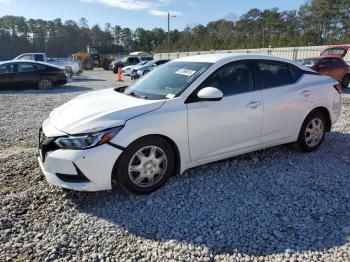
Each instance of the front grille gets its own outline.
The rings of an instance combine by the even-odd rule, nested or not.
[[[45,160],[47,153],[56,150],[60,148],[54,143],[55,137],[46,137],[46,136],[43,131],[42,128],[40,128],[39,133],[39,148],[40,156],[43,162],[45,162]]]

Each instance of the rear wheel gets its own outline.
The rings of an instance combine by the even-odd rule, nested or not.
[[[149,73],[151,71],[147,70],[143,72],[143,75],[145,75]]]
[[[163,138],[152,136],[147,138],[137,141],[132,144],[124,151],[119,160],[116,167],[114,176],[120,186],[127,191],[142,194],[149,193],[158,189],[167,181],[172,174],[174,169],[174,154],[171,147]]]
[[[306,152],[310,152],[316,150],[323,140],[325,135],[326,120],[324,115],[317,111],[315,111],[310,113],[304,121],[303,125],[302,125],[297,143],[300,148],[304,151]]]
[[[350,75],[345,75],[342,81],[342,87],[344,88],[348,88],[349,87],[350,79]]]
[[[39,89],[44,90],[52,88],[54,85],[52,80],[48,78],[44,78],[39,80],[37,85]]]

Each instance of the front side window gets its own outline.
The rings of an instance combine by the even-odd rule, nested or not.
[[[171,62],[173,63],[168,63],[152,71],[130,86],[125,90],[125,94],[147,99],[159,99],[172,98],[180,94],[201,75],[212,65],[211,63],[189,62]],[[154,64],[154,61],[150,62]]]
[[[257,62],[258,68],[258,73],[260,82],[260,86],[262,89],[280,86],[287,85],[291,83],[288,67],[286,63],[275,61],[259,61]]]
[[[21,60],[32,60],[32,56],[30,55],[23,55],[18,59]]]
[[[200,87],[214,87],[219,89],[223,92],[224,96],[248,92],[253,90],[253,76],[251,67],[250,62],[246,61],[236,62],[225,65],[219,69],[206,79]]]
[[[13,64],[2,64],[4,65],[0,65],[0,74],[5,74],[14,72],[13,71]]]
[[[329,69],[332,68],[332,61],[329,59],[325,59],[321,61],[318,66],[320,68],[325,68]]]

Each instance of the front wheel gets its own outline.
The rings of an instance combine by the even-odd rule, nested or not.
[[[325,116],[321,113],[317,111],[310,113],[304,121],[303,125],[302,125],[297,143],[300,148],[304,151],[307,152],[311,152],[317,149],[318,147],[322,142],[324,138],[325,134],[325,129],[326,123]]]
[[[39,89],[44,90],[52,88],[54,85],[52,80],[48,78],[42,78],[44,79],[40,79],[38,82],[38,84],[37,84]]]
[[[152,136],[132,143],[122,154],[118,162],[115,170],[114,177],[120,186],[127,191],[140,194],[145,194],[156,190],[162,186],[169,178],[172,174],[174,169],[174,154],[170,145],[163,139],[158,137]]]

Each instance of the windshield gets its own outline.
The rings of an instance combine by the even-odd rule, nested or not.
[[[146,62],[145,65],[148,66],[153,66],[153,65],[155,62],[155,60],[153,60]]]
[[[213,64],[209,63],[188,62],[172,62],[165,64],[152,71],[130,86],[125,90],[125,94],[150,99],[159,99],[172,98],[179,94],[183,91],[192,83],[204,72]]]

